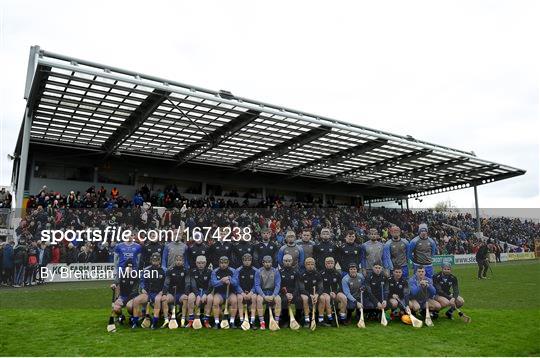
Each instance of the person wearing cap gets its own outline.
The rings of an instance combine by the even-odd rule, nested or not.
[[[423,266],[425,270],[425,273],[428,278],[432,278],[433,274],[433,269],[432,262],[433,258],[437,253],[437,245],[435,241],[428,236],[428,228],[427,224],[423,223],[419,225],[418,234],[408,245],[407,253],[408,259],[412,261],[415,274],[418,266]]]
[[[221,309],[221,305],[227,300],[230,307],[230,316],[231,322],[230,327],[235,329],[234,320],[237,309],[237,298],[235,293],[238,290],[237,283],[234,278],[234,270],[229,267],[229,259],[225,256],[219,257],[219,267],[213,270],[211,276],[211,284],[214,290],[213,299],[214,330],[219,328]]]
[[[346,318],[346,311],[347,299],[342,290],[341,284],[342,278],[341,272],[335,269],[335,261],[333,257],[327,257],[324,262],[325,268],[321,273],[323,285],[323,292],[320,297],[320,306],[323,310],[319,310],[319,316],[318,318],[319,324],[325,325],[324,318],[324,312],[326,312],[328,322],[332,325],[336,324],[333,319],[332,310],[333,306],[331,301],[337,301],[339,310],[339,321],[343,324]]]
[[[205,328],[210,328],[210,317],[213,301],[213,297],[211,283],[211,279],[212,271],[206,267],[207,259],[204,255],[201,255],[196,258],[194,266],[190,271],[190,292],[188,296],[188,313],[190,316],[194,316],[195,307],[198,307],[204,305],[204,310],[198,313],[202,316],[204,311],[204,316],[202,317],[202,321]]]
[[[301,271],[303,270],[304,254],[302,247],[296,244],[296,236],[294,231],[290,230],[286,232],[285,240],[285,244],[279,250],[277,258],[279,266],[283,267],[283,257],[287,254],[291,256],[293,260],[292,267],[297,270]]]
[[[125,307],[130,315],[131,316],[129,322],[131,323],[133,319],[133,304],[134,298],[138,296],[139,282],[139,278],[137,272],[132,272],[133,268],[132,260],[128,260],[125,267],[119,275],[118,284],[111,284],[111,289],[116,290],[117,298],[113,305],[113,309],[117,317],[120,324],[124,324],[125,317],[122,313],[122,308]]]
[[[304,259],[312,257],[314,257],[314,252],[313,254],[315,243],[312,239],[312,229],[309,227],[307,227],[302,230],[301,239],[296,241],[296,244],[303,248],[304,254]]]
[[[367,313],[373,317],[377,316],[380,310],[384,310],[387,308],[388,286],[388,281],[383,272],[383,267],[381,261],[376,261],[373,265],[372,271],[369,272],[365,280],[366,292],[364,303],[365,308],[369,309],[372,311]]]
[[[209,259],[209,246],[205,243],[203,233],[196,231],[193,232],[192,241],[193,241],[192,245],[187,248],[187,256],[190,268],[194,268],[196,265],[196,261],[199,256],[204,256],[206,260],[205,261],[206,263]]]
[[[307,258],[304,263],[305,267],[305,271],[300,274],[300,296],[302,300],[304,316],[304,326],[309,327],[310,323],[310,305],[312,310],[316,310],[316,307],[319,302],[319,297],[323,292],[322,275],[316,270],[315,263],[315,258]],[[318,310],[322,313],[322,308]]]
[[[409,293],[410,295],[409,288],[407,278],[403,274],[402,267],[396,266],[393,270],[391,275],[388,281],[389,288],[388,297],[387,299],[390,307],[393,311],[394,316],[397,316],[403,308],[399,304],[400,300],[404,304],[408,303]]]
[[[243,262],[243,258],[245,254],[250,254],[252,260],[253,258],[254,248],[251,242],[247,241],[242,238],[237,242],[237,243],[232,245],[232,251],[234,267],[238,267],[242,266]]]
[[[358,310],[363,307],[361,302],[363,301],[362,296],[365,289],[364,279],[363,275],[359,272],[357,263],[351,262],[348,266],[348,273],[342,279],[342,289],[347,299],[347,303],[348,317],[351,317],[353,311]]]
[[[409,306],[412,311],[417,313],[421,310],[425,310],[425,305],[428,304],[431,311],[438,311],[441,309],[441,305],[435,300],[436,291],[431,278],[427,277],[425,268],[422,266],[418,266],[414,275],[408,280],[410,291]]]
[[[152,319],[152,329],[157,328],[157,324],[159,317],[161,306],[162,296],[162,292],[165,280],[165,271],[160,265],[160,255],[156,253],[151,256],[151,266],[146,267],[141,274],[140,279],[140,288],[141,292],[134,300],[132,328],[137,328],[141,305],[145,305],[149,302],[154,305],[154,315]]]
[[[162,293],[162,305],[164,320],[162,327],[163,328],[167,327],[169,322],[169,305],[176,305],[177,303],[182,306],[182,313],[181,322],[185,322],[187,311],[187,303],[189,291],[190,291],[189,286],[190,281],[188,269],[184,267],[184,260],[182,256],[177,256],[175,259],[175,266],[167,271]],[[192,326],[194,318],[191,314],[186,328],[190,328]]]
[[[345,242],[342,246],[338,248],[338,256],[337,260],[342,270],[342,274],[344,277],[347,273],[347,271],[351,264],[355,264],[356,268],[361,264],[363,250],[361,245],[356,242],[356,233],[352,230],[348,230],[345,238]]]
[[[440,304],[442,308],[449,307],[449,308],[445,314],[449,319],[453,319],[453,313],[455,309],[463,306],[464,300],[460,295],[458,281],[457,277],[452,274],[451,264],[448,262],[444,262],[441,266],[441,271],[433,277],[433,282],[436,292],[435,300]],[[463,315],[460,311],[459,315]]]
[[[223,229],[217,228],[219,236],[217,241],[214,242],[209,248],[208,253],[210,261],[213,269],[217,268],[220,264],[220,257],[227,257],[229,260],[232,256],[232,243],[230,237],[225,238]]]
[[[390,258],[384,254],[384,246],[380,240],[379,234],[376,228],[370,228],[368,236],[370,240],[366,241],[362,246],[363,252],[362,258],[362,262],[361,262],[364,275],[367,278],[373,270],[374,263],[380,263],[387,271],[389,267]]]
[[[294,305],[297,310],[301,307],[300,288],[300,276],[299,272],[292,267],[293,261],[293,257],[287,254],[283,256],[283,267],[279,271],[281,278],[281,286],[280,290],[281,306],[283,308],[287,308],[287,313],[288,311],[289,305]],[[285,325],[288,325],[287,321],[285,321]]]
[[[330,228],[325,227],[321,229],[320,234],[320,239],[319,243],[314,246],[314,256],[317,270],[322,271],[325,267],[325,259],[328,257],[336,257],[337,252],[337,248],[335,244],[331,240],[332,234]]]
[[[263,257],[268,256],[272,257],[272,266],[277,268],[277,253],[279,249],[276,243],[271,240],[272,234],[271,230],[266,227],[261,230],[262,241],[255,245],[254,250],[254,267],[258,268],[262,267],[262,261]]]
[[[272,259],[269,255],[268,256],[263,257],[263,265],[260,269],[256,271],[255,280],[255,291],[257,294],[257,309],[259,317],[260,329],[263,330],[267,327],[264,320],[264,309],[263,304],[266,303],[269,310],[270,310],[272,305],[274,306],[274,313],[275,319],[279,324],[281,309],[281,299],[279,295],[281,284],[281,277],[279,272],[276,268],[272,267]]]
[[[398,267],[401,269],[401,273],[404,279],[407,280],[409,276],[408,270],[407,259],[407,249],[409,245],[408,240],[400,237],[401,233],[401,229],[395,225],[390,226],[390,234],[391,238],[384,244],[383,252],[383,256],[389,258],[388,263],[388,269],[391,271]]]
[[[237,283],[237,289],[236,293],[238,309],[238,315],[242,323],[244,320],[244,303],[250,306],[246,306],[251,314],[250,317],[250,323],[253,328],[254,326],[255,317],[256,313],[257,295],[255,291],[255,277],[257,270],[252,265],[252,255],[249,253],[244,253],[242,257],[242,266],[236,269],[234,274],[234,278]]]

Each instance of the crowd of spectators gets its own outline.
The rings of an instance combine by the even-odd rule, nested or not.
[[[5,189],[4,187],[0,189],[0,209],[11,208],[12,196],[10,192]]]
[[[18,286],[37,283],[37,268],[52,263],[67,263],[112,262],[115,242],[64,242],[54,245],[41,241],[42,230],[84,230],[88,228],[104,230],[106,226],[132,230],[143,229],[170,229],[202,227],[249,227],[252,233],[252,241],[258,241],[262,227],[269,227],[273,234],[273,239],[282,244],[286,230],[292,230],[299,234],[305,228],[311,228],[313,238],[317,242],[320,229],[324,227],[330,228],[335,242],[341,242],[348,230],[355,230],[358,242],[365,241],[370,228],[376,228],[384,242],[388,239],[390,225],[400,226],[404,238],[411,239],[415,237],[420,223],[427,223],[430,236],[437,242],[439,254],[460,254],[475,253],[481,242],[475,233],[476,221],[470,214],[452,214],[430,210],[418,211],[395,209],[356,207],[323,207],[318,203],[287,202],[281,197],[267,198],[250,207],[248,197],[241,204],[230,198],[226,199],[212,196],[185,198],[174,185],[154,192],[144,185],[132,198],[124,197],[116,187],[110,191],[100,188],[91,187],[84,193],[71,191],[68,195],[56,192],[45,187],[28,201],[26,214],[15,231],[17,243],[13,240],[0,244],[1,283]],[[483,218],[481,223],[485,236],[491,238],[491,247],[492,252],[529,251],[534,248],[533,239],[540,237],[540,225],[534,222],[507,218]],[[165,207],[158,211],[154,207]]]

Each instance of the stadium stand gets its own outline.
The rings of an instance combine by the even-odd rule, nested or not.
[[[472,253],[478,245],[480,228],[493,240],[491,250],[529,250],[540,229],[538,224],[511,218],[484,218],[480,223],[476,187],[525,174],[524,170],[478,158],[474,153],[425,142],[408,135],[398,135],[237,96],[228,91],[214,91],[49,52],[35,46],[31,48],[25,91],[26,108],[14,153],[12,184],[18,220],[14,226],[15,239],[3,244],[3,283],[18,285],[36,282],[36,269],[48,263],[110,262],[114,244],[86,242],[49,245],[38,241],[43,230],[57,230],[114,227],[138,229],[207,226],[234,226],[251,227],[256,242],[263,225],[272,228],[274,240],[281,242],[287,228],[299,233],[305,227],[311,228],[315,241],[322,226],[331,228],[334,241],[341,241],[348,230],[355,230],[358,241],[366,240],[368,228],[377,228],[383,241],[387,239],[390,225],[398,225],[406,238],[415,237],[419,223],[427,223],[431,236],[437,241],[439,253]],[[476,216],[409,210],[408,199],[474,187]],[[394,201],[402,206],[401,210],[372,208],[371,203]]]

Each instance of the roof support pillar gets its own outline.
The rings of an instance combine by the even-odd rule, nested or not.
[[[202,181],[201,188],[201,194],[204,198],[207,194],[207,183],[205,180],[203,183]]]
[[[16,209],[22,209],[25,189],[29,149],[30,134],[32,122],[32,117],[31,112],[27,106],[25,111],[24,124],[23,130],[22,145],[19,158],[19,162],[17,179],[16,196]],[[21,211],[21,218],[22,216],[22,210]]]
[[[475,185],[473,186],[474,190],[475,205],[476,223],[476,228],[478,233],[482,232],[481,231],[481,228],[479,210],[478,199],[477,186]]]
[[[409,209],[409,200],[410,199],[406,198],[406,206],[407,212]]]

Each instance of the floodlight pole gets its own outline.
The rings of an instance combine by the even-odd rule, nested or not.
[[[16,203],[16,209],[23,209],[23,203],[27,169],[29,149],[29,145],[31,125],[31,114],[28,106],[25,111],[23,134],[22,143],[19,160],[17,180]],[[22,210],[21,213],[22,216]]]
[[[475,205],[476,221],[476,228],[478,233],[482,232],[481,231],[480,219],[479,210],[478,199],[477,186],[475,185],[473,186],[474,190]]]
[[[410,199],[406,198],[406,206],[407,212],[409,209],[409,200]]]

